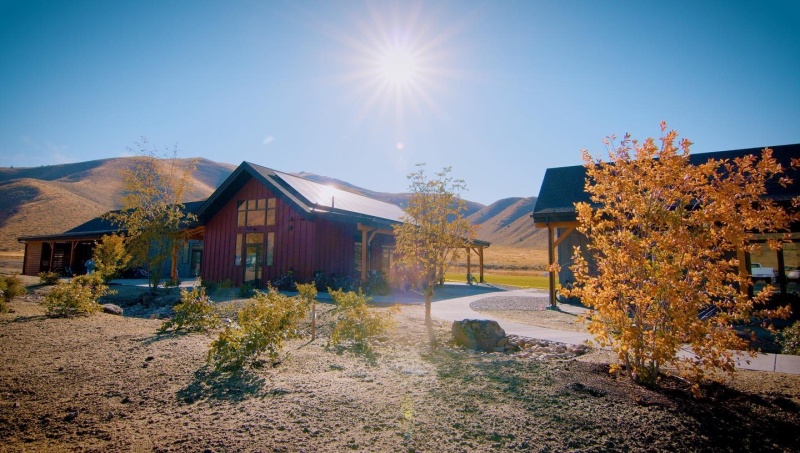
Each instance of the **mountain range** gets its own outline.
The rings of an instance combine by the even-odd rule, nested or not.
[[[62,233],[106,212],[120,207],[122,192],[120,171],[131,165],[132,158],[121,157],[75,163],[22,168],[0,167],[0,251],[17,251],[23,248],[16,238],[24,236]],[[487,206],[479,203],[467,201],[467,217],[478,230],[478,238],[499,245],[530,248],[546,248],[546,231],[535,228],[529,216],[536,202],[536,197],[516,197],[499,200]],[[206,199],[236,167],[228,164],[202,159],[180,159],[182,166],[194,161],[196,165],[185,202]],[[317,182],[334,185],[340,188],[399,205],[404,207],[410,194],[376,192],[329,177],[302,172],[297,175]]]

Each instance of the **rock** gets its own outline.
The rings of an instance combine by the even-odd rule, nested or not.
[[[454,321],[452,327],[452,332],[456,343],[469,349],[478,351],[493,352],[499,340],[506,337],[505,331],[499,325],[496,321],[484,320],[474,320],[467,319],[459,321]]]
[[[103,311],[105,313],[111,314],[113,315],[122,316],[123,314],[123,310],[120,306],[113,304],[108,303],[102,305]]]
[[[497,345],[499,347],[503,347],[507,345],[508,343],[508,339],[509,338],[505,337],[498,340]]]

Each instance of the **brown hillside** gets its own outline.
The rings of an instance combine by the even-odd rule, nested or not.
[[[105,206],[86,198],[77,196],[72,192],[63,188],[60,184],[32,179],[21,179],[2,183],[0,187],[0,197],[3,207],[0,217],[0,250],[8,251],[19,250],[24,247],[16,240],[20,236],[59,233],[85,222],[108,210]]]
[[[130,164],[132,158],[114,158],[86,162],[30,168],[0,168],[0,250],[19,250],[23,247],[17,241],[18,236],[25,236],[62,233],[103,213],[120,207],[121,189],[120,172]],[[209,196],[236,167],[203,159],[197,159],[197,168],[185,201],[201,200]],[[193,159],[180,159],[185,166]]]
[[[501,245],[524,248],[546,249],[547,239],[546,230],[536,228],[530,216],[536,203],[537,197],[530,197],[526,198],[507,198],[496,202],[471,215],[469,219],[473,224],[478,226],[478,237],[495,245]]]

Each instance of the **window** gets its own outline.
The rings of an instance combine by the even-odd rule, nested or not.
[[[242,200],[238,201],[238,207],[237,226],[242,227],[274,225],[276,216],[276,198],[270,198],[268,199]]]
[[[241,265],[242,257],[242,234],[237,234],[236,236],[235,261],[234,265],[236,266],[240,266]]]
[[[265,266],[273,266],[274,248],[274,232],[268,232],[267,235],[266,251],[265,260]]]

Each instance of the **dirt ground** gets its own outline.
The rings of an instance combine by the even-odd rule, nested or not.
[[[320,307],[320,339],[293,340],[286,345],[281,363],[235,375],[217,375],[205,366],[205,356],[214,334],[157,334],[161,320],[147,318],[154,313],[164,313],[163,307],[127,306],[139,290],[125,288],[114,299],[137,317],[103,314],[72,319],[48,319],[39,303],[47,287],[42,287],[10,304],[13,313],[0,314],[0,451],[157,451],[227,452],[242,451],[410,451],[797,451],[800,447],[800,376],[743,371],[721,384],[710,383],[703,387],[704,399],[693,398],[684,382],[667,377],[653,390],[633,385],[626,378],[608,375],[609,353],[598,350],[571,360],[531,360],[512,354],[468,352],[450,345],[450,324],[436,323],[439,348],[429,348],[423,323],[424,308],[405,305],[397,317],[399,326],[368,355],[325,347],[331,316],[329,304]],[[221,303],[231,315],[242,301],[232,300]]]

